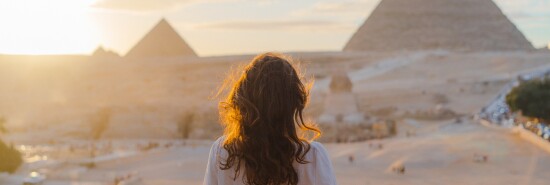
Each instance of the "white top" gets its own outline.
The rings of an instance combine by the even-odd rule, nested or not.
[[[331,163],[331,162],[325,149],[320,142],[310,142],[311,149],[305,156],[305,160],[310,163],[302,164],[295,162],[294,167],[298,175],[298,185],[336,185],[336,181]],[[236,180],[233,180],[235,172],[233,167],[227,170],[223,170],[219,169],[220,159],[226,159],[229,153],[222,147],[223,137],[221,137],[213,143],[210,153],[203,184],[206,185],[244,185],[241,175],[237,177]]]

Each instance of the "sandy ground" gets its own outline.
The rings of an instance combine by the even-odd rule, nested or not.
[[[231,67],[248,60],[251,56],[220,57],[171,59],[164,61],[127,61],[123,59],[112,61],[98,61],[83,57],[74,57],[38,59],[34,58],[0,57],[0,81],[3,85],[0,91],[0,114],[8,120],[6,127],[16,133],[5,138],[17,144],[45,144],[59,140],[89,138],[89,121],[100,107],[111,107],[114,115],[103,139],[176,139],[175,124],[184,112],[199,111],[207,116],[216,114],[216,100],[210,98]],[[409,120],[400,116],[400,129],[415,128],[417,136],[406,138],[403,129],[396,138],[348,144],[325,144],[333,161],[338,182],[345,185],[375,184],[548,184],[550,177],[545,174],[550,168],[550,155],[508,132],[488,129],[469,119],[462,124],[453,124],[454,120],[442,121]],[[499,90],[511,79],[522,73],[549,67],[550,53],[453,53],[436,51],[416,53],[294,53],[295,57],[301,59],[306,69],[306,76],[315,77],[316,83],[313,90],[308,115],[315,117],[323,108],[323,100],[327,93],[327,86],[333,73],[346,70],[354,84],[353,91],[357,96],[360,111],[368,114],[382,108],[394,107],[397,111],[388,117],[398,117],[405,112],[432,110],[439,104],[467,117],[477,112],[495,97]],[[204,173],[209,147],[207,143],[191,147],[177,147],[169,149],[160,149],[98,163],[97,168],[88,171],[70,166],[55,167],[55,174],[46,185],[99,185],[119,175],[134,174],[142,178],[145,185],[200,184]],[[393,173],[390,166],[403,163],[406,168],[404,175]],[[485,163],[474,163],[475,155],[487,155],[490,159]],[[16,180],[6,177],[0,177],[0,184],[18,184]],[[433,100],[438,95],[444,95],[447,100],[444,104]],[[218,126],[215,119],[200,124]],[[350,154],[356,159],[352,164],[348,160]]]
[[[384,149],[376,150],[365,147],[360,144],[328,145],[336,170],[339,183],[344,184],[484,184],[546,184],[549,179],[544,172],[549,169],[550,158],[548,154],[510,134],[489,130],[474,124],[467,125],[443,124],[428,134],[422,134],[412,138],[397,138],[381,141],[384,145]],[[390,166],[397,163],[402,163],[406,168],[406,173],[401,175],[390,172]],[[489,159],[487,163],[475,163],[474,154],[488,155]],[[357,162],[350,164],[346,159],[346,155],[356,155]]]
[[[395,184],[416,184],[420,185],[429,184],[472,184],[500,185],[507,184],[526,185],[547,184],[550,179],[546,173],[550,168],[550,155],[528,143],[511,133],[498,130],[491,130],[476,123],[464,123],[458,124],[447,120],[437,122],[418,122],[419,129],[416,136],[410,137],[400,136],[389,139],[347,144],[325,144],[333,163],[338,182],[343,185],[376,184],[388,185]],[[143,179],[144,184],[155,185],[201,184],[205,169],[209,146],[204,145],[195,147],[178,148],[154,151],[136,156],[100,163],[97,168],[82,174],[80,181],[94,181],[128,173],[136,174]],[[391,171],[391,165],[400,164],[405,166],[405,174],[398,174]],[[484,163],[475,162],[475,154],[488,156],[488,161]],[[355,159],[352,163],[347,159],[353,155]],[[382,145],[381,150],[377,145]]]
[[[23,58],[0,56],[0,81],[3,85],[0,89],[0,115],[8,120],[7,127],[11,130],[32,133],[33,129],[50,130],[58,135],[74,137],[86,137],[86,133],[77,128],[86,127],[99,110],[106,107],[111,109],[114,115],[110,121],[113,125],[104,136],[108,138],[175,138],[175,123],[186,113],[213,115],[217,114],[217,99],[214,95],[231,69],[249,60],[251,56],[238,56],[195,58],[178,58],[159,60],[128,61],[121,59],[112,60],[77,57],[47,58],[31,57]],[[401,112],[432,109],[438,104],[432,100],[436,94],[444,94],[450,101],[445,105],[457,112],[465,114],[472,114],[487,104],[508,81],[520,74],[540,68],[549,67],[550,53],[539,52],[483,53],[453,53],[442,51],[409,53],[344,53],[337,52],[305,53],[293,53],[294,57],[302,62],[306,77],[315,78],[315,85],[312,92],[311,105],[307,111],[314,117],[322,110],[330,76],[336,72],[347,71],[354,84],[353,92],[357,94],[361,113],[387,107],[396,107]],[[216,125],[215,119],[204,124]],[[47,139],[49,133],[42,138]]]

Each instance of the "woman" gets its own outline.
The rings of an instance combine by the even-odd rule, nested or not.
[[[287,57],[274,53],[265,53],[257,56],[246,66],[243,73],[230,90],[226,100],[220,103],[220,115],[225,127],[224,136],[220,137],[213,145],[211,149],[204,184],[211,185],[241,184],[246,185],[331,185],[336,184],[330,160],[324,147],[319,142],[309,142],[304,136],[311,132],[315,135],[311,140],[320,135],[320,131],[315,127],[305,123],[302,115],[308,99],[308,89],[302,82],[301,78]]]

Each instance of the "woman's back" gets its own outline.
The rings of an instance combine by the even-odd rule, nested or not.
[[[332,185],[336,184],[331,162],[325,149],[321,143],[315,142],[310,142],[311,150],[306,154],[304,159],[310,163],[303,164],[294,161],[294,167],[298,175],[298,185]],[[235,166],[228,170],[220,170],[219,166],[220,162],[227,159],[228,153],[223,147],[223,137],[220,137],[212,146],[210,153],[204,181],[204,185],[245,185],[241,174],[235,178]]]
[[[303,113],[309,98],[309,85],[303,83],[303,77],[295,68],[290,58],[274,53],[266,53],[257,56],[245,67],[237,81],[231,85],[225,100],[220,102],[220,118],[225,127],[223,139],[219,139],[213,144],[204,184],[236,184],[259,185],[273,185],[286,184],[290,185],[307,184],[335,184],[334,176],[326,152],[320,143],[312,142],[321,133],[318,128],[304,120]]]

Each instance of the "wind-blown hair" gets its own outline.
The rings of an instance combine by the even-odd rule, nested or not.
[[[302,81],[302,77],[288,58],[280,54],[272,53],[265,53],[257,56],[246,66],[240,77],[231,87],[225,101],[220,102],[220,117],[225,127],[223,147],[228,153],[227,159],[220,161],[220,170],[228,170],[235,167],[234,181],[242,173],[243,182],[250,185],[277,185],[281,184],[296,185],[299,181],[297,171],[292,167],[295,161],[301,164],[306,164],[305,156],[311,147],[308,141],[314,139],[320,135],[320,130],[304,121],[303,112],[308,100],[310,86],[306,86]],[[307,133],[314,133],[313,138],[306,138]]]

